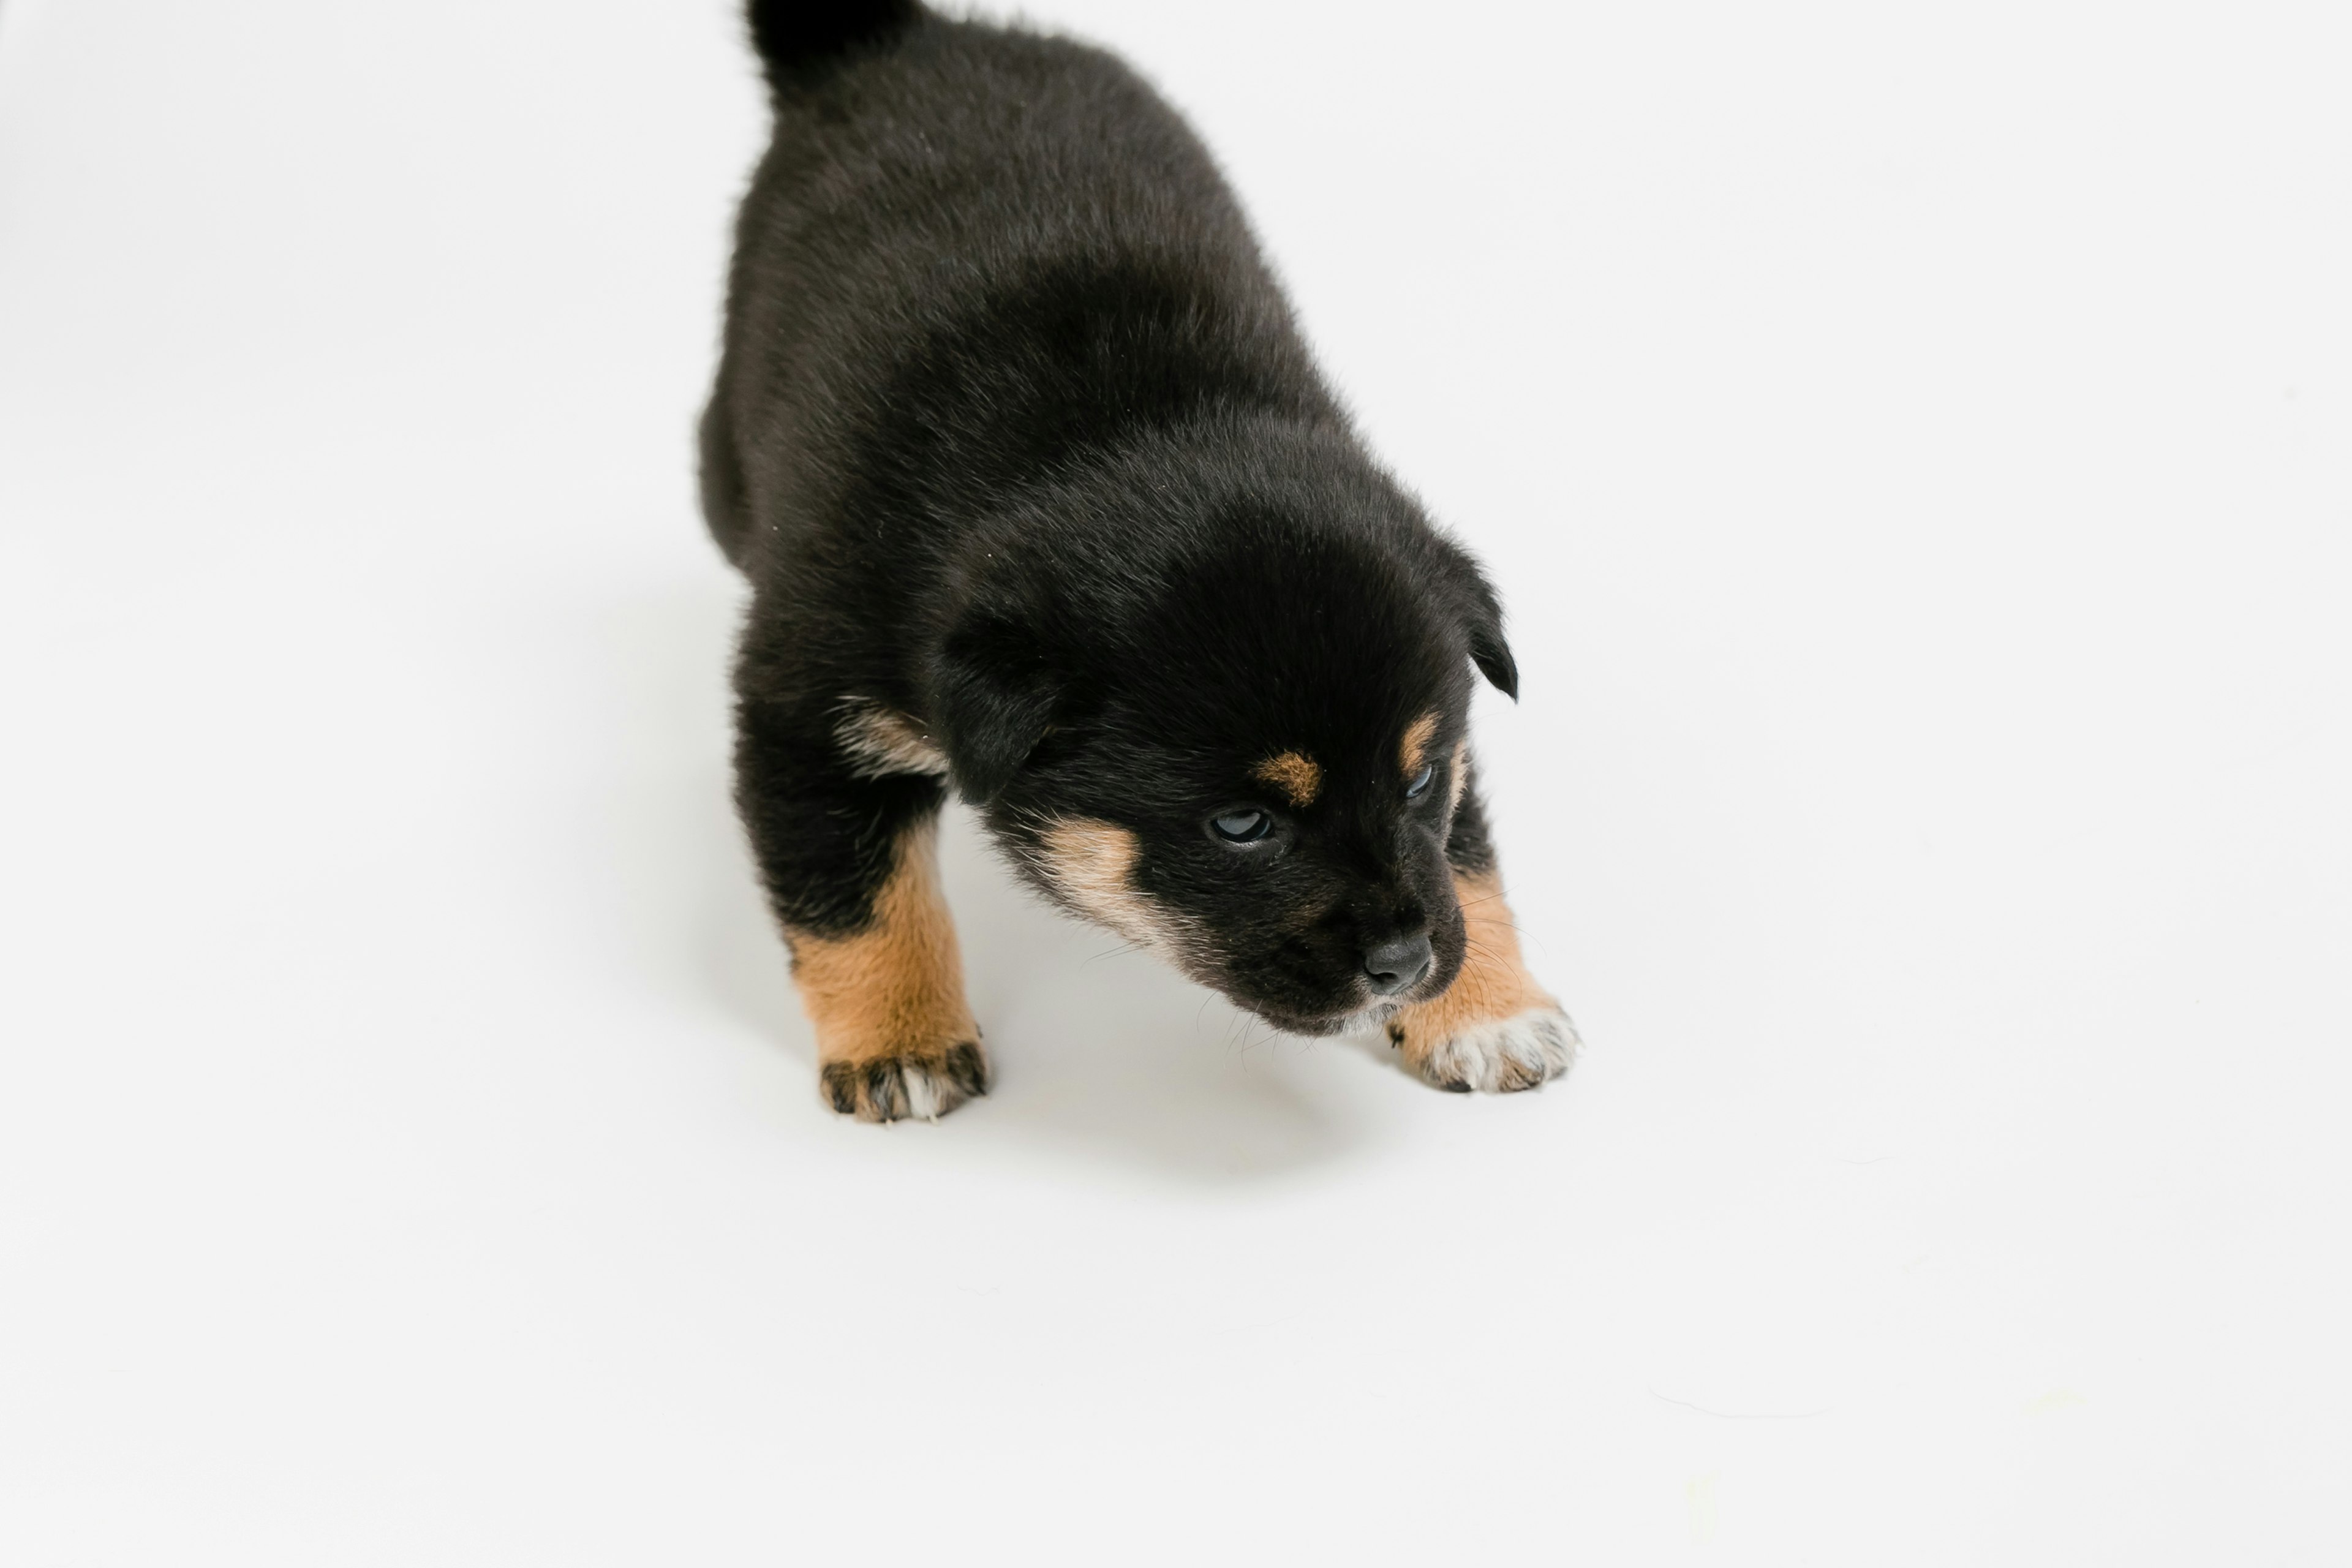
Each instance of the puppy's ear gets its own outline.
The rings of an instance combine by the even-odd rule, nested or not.
[[[1053,719],[1065,689],[1065,681],[1041,639],[1019,619],[1000,610],[973,606],[960,616],[944,643],[935,678],[938,723],[960,793],[968,803],[983,804],[1002,794],[1038,746]]]
[[[1514,658],[1501,630],[1499,607],[1490,618],[1482,622],[1474,620],[1470,629],[1470,651],[1473,661],[1491,684],[1516,701],[1518,696],[1517,673]]]
[[[1448,541],[1444,575],[1448,578],[1473,662],[1491,684],[1516,701],[1519,693],[1516,661],[1504,636],[1502,606],[1494,590],[1474,560]]]

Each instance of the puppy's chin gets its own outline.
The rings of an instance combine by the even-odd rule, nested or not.
[[[1307,1037],[1327,1037],[1350,1033],[1380,1024],[1396,1010],[1397,1004],[1390,999],[1374,1002],[1355,1001],[1341,1010],[1327,1012],[1306,1012],[1227,994],[1234,1005],[1288,1033]]]
[[[1260,1006],[1249,1009],[1264,1020],[1291,1034],[1308,1037],[1324,1037],[1345,1033],[1361,1019],[1361,1013],[1336,1015],[1313,1015],[1294,1013]]]
[[[1339,1007],[1327,1011],[1304,1011],[1277,1004],[1255,1000],[1218,988],[1235,1005],[1287,1032],[1307,1037],[1328,1037],[1382,1027],[1403,1008],[1445,991],[1454,976],[1450,969],[1442,977],[1434,973],[1401,995],[1379,996],[1360,994]]]

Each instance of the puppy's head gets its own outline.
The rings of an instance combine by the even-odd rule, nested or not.
[[[936,707],[957,778],[1037,886],[1287,1030],[1327,1033],[1382,1006],[1433,994],[1450,983],[1464,959],[1464,924],[1444,849],[1469,766],[1465,747],[1473,666],[1514,694],[1517,679],[1493,595],[1472,563],[1349,446],[1331,444],[1201,468],[1145,463],[1106,493],[1060,498],[1049,515],[1026,519],[964,593],[936,685]]]

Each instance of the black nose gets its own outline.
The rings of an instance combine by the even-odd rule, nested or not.
[[[1425,932],[1385,942],[1367,950],[1362,966],[1375,993],[1391,996],[1408,989],[1423,976],[1432,963],[1432,945]]]

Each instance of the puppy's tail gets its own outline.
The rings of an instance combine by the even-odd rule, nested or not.
[[[922,21],[926,14],[919,0],[749,0],[748,17],[752,41],[772,87],[780,93],[813,84],[845,57],[883,45]]]

